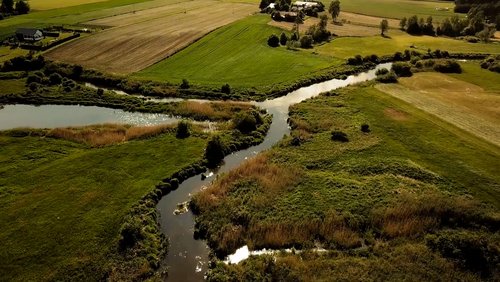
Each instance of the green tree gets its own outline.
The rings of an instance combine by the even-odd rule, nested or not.
[[[226,149],[224,144],[221,139],[220,136],[216,135],[211,138],[212,139],[208,142],[205,153],[205,157],[211,167],[217,166],[222,160],[224,158]]]
[[[386,31],[388,30],[389,26],[388,21],[385,19],[383,19],[380,24],[381,34],[383,36],[384,36]]]
[[[332,17],[332,19],[334,22],[337,18],[340,12],[340,1],[338,0],[334,0],[336,1],[332,1],[329,7],[329,10],[328,10]]]
[[[273,34],[268,38],[267,42],[269,46],[274,47],[278,47],[280,43],[280,40],[277,35]]]
[[[17,1],[15,5],[15,11],[19,14],[26,14],[30,11],[30,7],[29,5],[26,1],[22,0],[18,1]]]
[[[408,18],[404,17],[400,20],[399,26],[400,25],[401,30],[405,30],[407,25],[407,19]]]
[[[188,121],[183,120],[179,122],[177,126],[176,137],[179,138],[186,138],[190,136],[190,125]]]
[[[280,44],[284,46],[287,44],[288,38],[287,36],[283,31],[280,36]]]
[[[1,3],[0,10],[4,13],[9,13],[9,14],[13,12],[14,8],[14,1],[12,0],[2,0],[2,5]]]

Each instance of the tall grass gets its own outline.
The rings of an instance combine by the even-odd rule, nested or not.
[[[273,194],[287,187],[295,182],[299,174],[297,170],[284,168],[268,161],[268,154],[264,153],[248,160],[239,167],[233,170],[226,175],[217,179],[213,184],[193,197],[193,201],[199,211],[204,211],[218,205],[220,201],[230,192],[235,189],[234,184],[239,181],[246,180],[250,180],[262,187],[266,194]]]
[[[56,128],[49,131],[46,135],[48,137],[63,139],[85,144],[94,147],[100,147],[108,145],[115,144],[135,139],[146,138],[153,137],[167,132],[174,131],[175,125],[136,126],[111,124],[102,124],[100,125],[95,125],[79,127]]]
[[[187,101],[183,101],[178,104],[178,108],[174,110],[176,115],[187,116],[191,117],[197,120],[230,120],[234,114],[243,111],[248,111],[254,108],[254,106],[248,103],[238,102],[205,102]]]

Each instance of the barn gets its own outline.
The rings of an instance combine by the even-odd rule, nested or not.
[[[41,40],[44,38],[43,32],[42,31],[38,29],[28,28],[18,28],[16,32],[16,37],[21,41],[29,41],[33,42]]]

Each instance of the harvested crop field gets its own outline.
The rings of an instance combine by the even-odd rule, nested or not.
[[[216,28],[223,26],[249,15],[256,10],[255,5],[236,3],[224,3],[216,1],[193,1],[169,5],[101,19],[88,22],[87,24],[112,27],[104,31],[91,36],[74,41],[48,52],[46,56],[51,59],[82,65],[88,67],[115,73],[126,74],[141,70],[171,55],[195,41]]]
[[[499,93],[489,92],[478,86],[440,73],[418,73],[409,78],[401,78],[398,84],[382,84],[375,86],[380,90],[413,105],[442,119],[458,127],[499,146],[500,146],[500,129],[498,125],[500,121],[500,97]]]

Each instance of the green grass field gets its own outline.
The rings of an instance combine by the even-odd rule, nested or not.
[[[30,0],[29,3],[32,10],[45,10],[61,8],[86,4],[98,2],[108,1],[106,0],[78,0],[64,1],[62,4],[61,1],[55,0]]]
[[[267,45],[267,38],[272,34],[281,34],[281,29],[267,25],[269,15],[256,15],[219,29],[206,36],[182,51],[134,75],[139,78],[179,82],[185,78],[195,84],[202,84],[219,86],[226,83],[236,87],[254,87],[259,88],[296,79],[315,71],[334,65],[338,65],[342,61],[324,56],[311,54],[310,50],[291,51],[284,47],[272,48]]]
[[[482,69],[478,63],[473,61],[468,62],[460,62],[463,71],[462,74],[447,74],[453,77],[479,86],[485,90],[491,93],[495,93],[500,95],[500,83],[498,83],[500,76],[499,74],[485,69]]]
[[[363,0],[345,0],[341,2],[341,10],[343,11],[387,18],[395,18],[399,19],[403,17],[409,17],[415,15],[426,18],[431,15],[435,21],[439,21],[444,18],[453,16],[454,14],[453,10],[454,6],[454,2],[438,1],[401,0],[371,0],[367,1]],[[449,7],[449,11],[440,10],[436,10],[436,8],[444,9]]]
[[[201,159],[206,141],[203,137],[192,137],[185,139],[176,139],[174,134],[167,134],[145,140],[131,141],[123,144],[97,149],[91,149],[83,145],[67,141],[48,138],[29,137],[17,138],[0,136],[0,222],[4,223],[0,232],[1,247],[0,252],[0,277],[7,281],[45,281],[63,277],[70,277],[84,279],[101,276],[108,262],[110,250],[116,246],[120,224],[131,207],[138,202],[140,198],[153,189],[156,183],[187,165]]]
[[[409,35],[400,31],[392,30],[387,33],[392,38],[384,38],[380,36],[364,37],[344,37],[335,39],[328,43],[315,48],[319,54],[334,56],[340,58],[345,58],[360,54],[364,56],[372,54],[383,55],[393,54],[398,51],[401,52],[407,49],[411,50],[410,46],[414,46],[418,52],[426,52],[429,48],[433,50],[437,49],[460,53],[483,53],[500,54],[500,44],[496,43],[469,43],[464,41],[445,38],[441,37],[419,36],[415,36]]]

